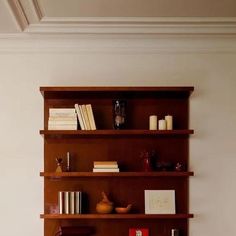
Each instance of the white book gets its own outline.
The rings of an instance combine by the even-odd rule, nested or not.
[[[119,168],[93,168],[93,172],[119,172]]]
[[[118,168],[118,164],[110,165],[105,165],[107,164],[102,165],[104,164],[98,165],[94,164],[94,168],[97,169],[97,168],[100,169],[104,168],[108,169],[106,168],[111,169],[116,168],[114,169]]]
[[[77,125],[49,125],[48,128],[48,130],[77,130]]]
[[[75,192],[69,192],[69,197],[70,207],[70,211],[69,209],[70,214],[75,214]]]
[[[80,191],[76,191],[75,194],[75,214],[81,214],[82,212],[82,193]]]
[[[63,115],[67,116],[68,115],[74,115],[75,113],[75,108],[49,108],[49,116],[55,116],[59,115],[59,116]]]
[[[92,130],[96,130],[96,126],[95,122],[92,108],[91,104],[87,104],[86,107],[87,112],[88,116],[91,129]]]
[[[78,119],[81,130],[85,130],[84,122],[83,121],[81,112],[78,104],[75,104],[75,107]]]
[[[58,193],[58,202],[59,214],[63,214],[63,193],[64,192],[60,191]]]
[[[90,124],[87,112],[86,107],[85,105],[80,106],[82,107],[82,111],[84,116],[85,123],[87,128],[87,130],[91,130]]]
[[[76,121],[77,119],[76,113],[74,116],[50,116],[48,120],[51,121]]]
[[[65,192],[64,193],[64,214],[69,214],[69,192],[67,191]]]
[[[52,126],[55,125],[77,125],[77,120],[49,120],[48,123],[49,127],[51,124]]]

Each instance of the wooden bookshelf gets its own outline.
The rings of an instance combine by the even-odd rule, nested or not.
[[[195,132],[189,126],[189,98],[194,89],[193,87],[40,87],[40,91],[44,99],[44,126],[40,132],[44,140],[44,169],[40,174],[44,181],[44,211],[40,216],[44,221],[44,236],[50,236],[55,235],[61,225],[72,226],[92,226],[95,230],[94,236],[119,236],[128,235],[129,228],[149,228],[150,236],[155,235],[169,236],[172,228],[177,228],[181,230],[181,236],[190,236],[188,230],[188,220],[194,216],[189,213],[189,177],[195,174],[189,170],[189,138]],[[48,130],[49,108],[73,108],[75,103],[92,105],[97,130],[92,131],[80,130]],[[175,190],[176,206],[176,214],[159,214],[149,215],[145,214],[144,193],[146,189],[155,190]],[[51,214],[51,210],[58,205],[58,191],[80,191],[84,193],[82,214]],[[185,165],[185,171],[156,171],[144,172],[142,160],[140,154],[143,150],[157,150],[157,157],[156,162],[170,162],[175,164],[179,162]],[[126,206],[131,203],[132,207],[130,214],[96,214],[96,205],[101,199],[101,191],[106,192],[115,206]],[[127,100],[127,125],[125,130],[113,130],[112,102],[117,99]],[[159,120],[170,113],[174,118],[174,130],[161,130],[149,131],[149,115],[157,114]],[[92,170],[94,161],[114,161],[118,162],[121,171],[117,173],[105,172],[94,173]],[[67,152],[71,153],[72,172],[55,173],[56,163],[55,158],[60,157],[65,158]]]

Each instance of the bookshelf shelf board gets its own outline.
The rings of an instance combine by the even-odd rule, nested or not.
[[[192,214],[42,214],[41,213],[40,218],[45,219],[56,219],[54,220],[61,219],[77,219],[75,220],[82,219],[144,219],[185,219],[192,218],[195,216]]]
[[[97,173],[93,172],[64,172],[60,173],[52,172],[40,172],[40,176],[44,177],[53,178],[60,178],[87,177],[119,177],[117,178],[122,177],[186,177],[193,176],[194,174],[194,172],[186,172],[166,171],[161,171],[159,172],[121,172],[115,173],[117,172],[112,173],[108,172],[101,172]]]
[[[100,95],[104,95],[104,93],[109,94],[119,93],[124,94],[131,94],[131,95],[146,93],[144,94],[151,93],[155,93],[155,95],[167,96],[180,96],[189,97],[189,95],[193,92],[194,88],[195,87],[189,86],[185,86],[181,87],[40,87],[40,91],[43,97],[46,98],[60,98],[61,96],[71,98],[78,96],[78,94],[85,94],[83,95],[92,94],[96,94],[96,96]]]
[[[42,135],[49,136],[86,136],[90,137],[99,136],[168,136],[185,135],[189,135],[194,133],[194,130],[189,130],[186,129],[182,130],[156,130],[152,131],[148,130],[95,130],[93,131],[89,130],[83,131],[85,130],[40,130],[40,134]]]

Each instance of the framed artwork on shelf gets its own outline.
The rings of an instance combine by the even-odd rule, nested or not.
[[[175,208],[175,190],[145,190],[145,214],[174,214],[176,213]]]
[[[129,229],[129,236],[149,236],[149,229],[145,228],[133,228]]]

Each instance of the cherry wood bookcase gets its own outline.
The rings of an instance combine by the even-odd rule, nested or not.
[[[60,226],[90,226],[94,228],[96,236],[128,236],[129,228],[149,228],[149,236],[170,236],[173,228],[181,229],[181,236],[188,236],[188,221],[194,215],[189,213],[189,177],[194,173],[188,170],[189,160],[189,137],[193,132],[189,127],[189,97],[194,88],[190,87],[39,87],[44,99],[44,129],[39,131],[44,139],[44,171],[39,174],[44,178],[44,213],[40,215],[44,222],[44,236],[54,236]],[[47,126],[49,114],[49,108],[73,108],[75,103],[82,104],[92,104],[97,130],[93,131],[78,131],[48,130]],[[176,214],[152,215],[145,214],[144,197],[144,190],[167,190],[174,189],[176,201]],[[82,214],[75,215],[65,214],[50,214],[50,209],[58,204],[58,191],[82,191],[84,194]],[[141,155],[141,151],[155,149],[157,153],[158,161],[166,161],[175,163],[180,162],[185,164],[186,170],[181,172],[173,171],[162,171],[143,172]],[[96,205],[101,199],[101,191],[105,191],[116,206],[127,206],[130,202],[133,206],[130,214],[96,214]],[[112,102],[117,99],[123,99],[127,101],[127,126],[125,130],[113,130],[113,123]],[[169,114],[173,116],[174,124],[174,129],[166,131],[149,131],[149,115],[157,114],[159,120]],[[93,161],[103,161],[114,160],[118,161],[121,173],[92,173]],[[55,173],[56,165],[55,157],[65,157],[67,152],[71,153],[72,172]]]

